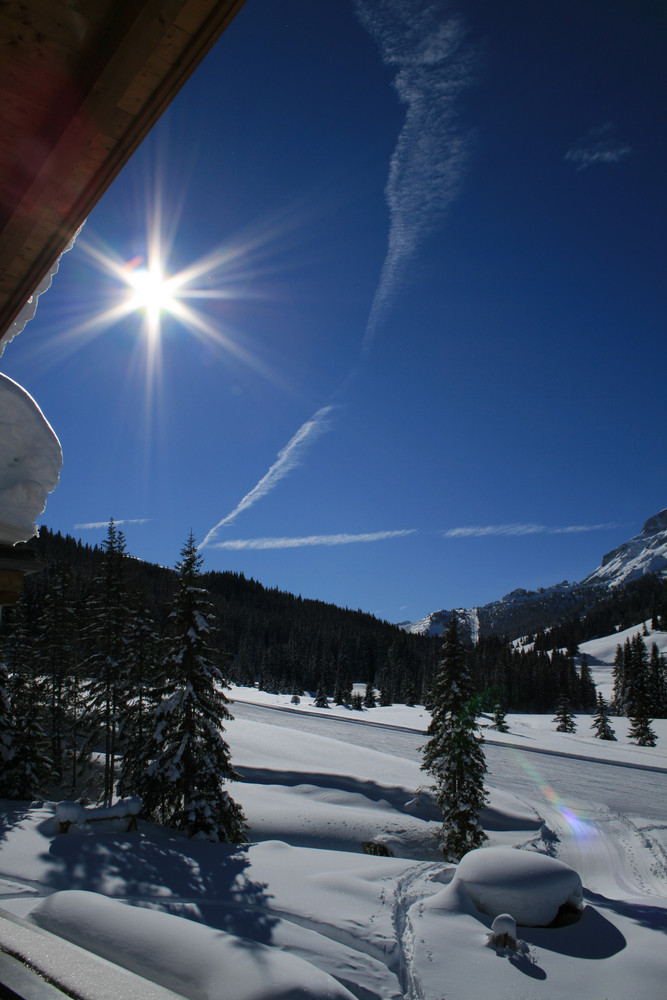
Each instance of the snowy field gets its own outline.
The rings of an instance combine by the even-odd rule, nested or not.
[[[626,720],[612,719],[618,743],[593,740],[589,717],[579,716],[576,734],[555,734],[551,716],[509,715],[510,732],[502,736],[487,730],[490,801],[482,819],[493,850],[476,852],[457,867],[442,863],[433,847],[438,818],[419,764],[427,717],[423,709],[396,707],[357,712],[315,708],[307,695],[296,708],[288,698],[235,688],[234,719],[226,731],[235,762],[246,779],[231,790],[250,820],[252,844],[239,848],[182,840],[147,824],[129,835],[108,827],[95,833],[54,835],[54,805],[5,803],[0,830],[0,946],[84,999],[187,997],[200,1000],[267,1000],[277,998],[431,998],[435,1000],[531,1000],[581,995],[597,1000],[652,1000],[665,995],[667,911],[667,721],[654,723],[660,740],[654,749],[629,744]],[[493,918],[504,911],[518,920],[516,948],[495,947],[490,939]],[[0,980],[19,982],[21,964],[0,954]],[[370,840],[387,845],[393,858],[362,854],[361,843]],[[573,922],[543,927],[568,900]]]

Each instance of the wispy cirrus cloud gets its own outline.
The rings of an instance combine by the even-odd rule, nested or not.
[[[102,521],[87,522],[74,524],[72,528],[79,530],[94,530],[108,527],[109,523],[109,519]],[[142,525],[151,521],[151,518],[135,518],[131,519],[114,519],[114,524],[116,527],[126,525]]]
[[[402,529],[396,530],[357,534],[347,534],[347,533],[298,537],[281,537],[249,539],[237,539],[214,543],[210,547],[229,550],[259,550],[295,548],[317,546],[334,546],[382,541],[407,536],[415,533],[416,529]]]
[[[576,141],[565,154],[565,159],[577,165],[577,172],[595,164],[614,164],[626,159],[632,153],[632,149],[629,145],[618,140],[616,136],[616,128],[613,122],[608,122],[591,130],[585,135]]]
[[[454,15],[445,16],[442,2],[407,0],[356,0],[356,14],[378,45],[383,63],[397,70],[393,84],[401,102],[406,105],[406,117],[391,159],[385,193],[390,215],[388,248],[365,330],[362,350],[366,353],[407,276],[408,267],[422,243],[440,224],[447,208],[458,193],[467,158],[469,142],[457,123],[457,96],[473,81],[474,57],[472,49],[465,41],[466,34],[461,18]]]
[[[522,536],[540,534],[554,535],[561,534],[572,534],[611,529],[617,526],[611,523],[588,525],[574,525],[559,527],[549,527],[544,525],[529,523],[512,523],[496,525],[460,527],[447,530],[443,532],[444,537],[451,538],[481,537],[494,536]]]
[[[218,522],[206,535],[199,548],[210,546],[215,535],[219,529],[231,523],[239,514],[248,509],[272,491],[282,479],[299,464],[304,452],[328,426],[328,417],[335,408],[333,404],[321,408],[307,421],[303,424],[279,453],[276,461],[254,487],[243,497],[232,511]]]

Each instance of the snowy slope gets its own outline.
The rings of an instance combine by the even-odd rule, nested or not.
[[[379,709],[338,718],[306,704],[287,715],[279,698],[272,709],[236,703],[237,718],[227,729],[235,761],[247,779],[232,790],[250,819],[254,843],[241,848],[180,839],[147,824],[139,834],[53,835],[53,805],[7,804],[0,840],[0,905],[25,924],[0,916],[0,940],[38,964],[57,960],[79,970],[73,988],[84,999],[111,995],[87,962],[107,963],[108,972],[130,977],[115,995],[134,997],[137,981],[154,983],[146,997],[161,996],[159,989],[197,1000],[351,997],[367,1000],[507,1000],[551,1000],[575,994],[610,1000],[652,1000],[661,995],[666,976],[664,879],[667,871],[667,723],[657,723],[661,740],[655,750],[628,746],[626,738],[601,748],[581,716],[576,738],[554,732],[550,718],[510,716],[511,731],[488,748],[492,797],[483,819],[493,848],[521,847],[557,858],[582,877],[584,912],[578,923],[557,928],[517,927],[523,947],[509,952],[490,946],[491,906],[540,913],[577,892],[578,880],[561,866],[531,868],[527,878],[515,850],[468,861],[461,874],[434,856],[431,834],[437,825],[418,762],[426,717],[423,709]],[[371,857],[360,853],[360,839],[382,839],[395,850],[396,858]],[[607,762],[583,761],[593,749],[607,754]],[[258,691],[234,692],[250,701]],[[262,722],[240,717],[252,710]],[[643,761],[664,770],[644,771]]]

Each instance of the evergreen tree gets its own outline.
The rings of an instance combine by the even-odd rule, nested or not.
[[[373,683],[370,679],[366,685],[365,694],[363,700],[364,707],[369,708],[376,707],[377,703]]]
[[[509,727],[506,721],[506,713],[502,703],[499,701],[495,704],[492,728],[500,732],[509,732]]]
[[[116,775],[116,758],[118,751],[118,722],[120,705],[125,697],[126,634],[129,615],[127,604],[125,539],[111,518],[104,546],[104,560],[102,572],[97,581],[96,595],[93,601],[94,616],[86,637],[90,653],[85,664],[90,676],[88,702],[91,726],[94,730],[91,741],[100,736],[103,740],[105,764],[103,802],[107,807],[112,804]]]
[[[584,652],[581,659],[579,681],[579,701],[583,711],[589,711],[596,703],[596,690],[588,662],[588,658]]]
[[[617,644],[614,661],[614,665],[612,673],[614,682],[613,690],[612,705],[615,714],[622,715],[626,714],[628,702],[628,676],[630,669],[630,647],[629,640],[626,639],[624,646]]]
[[[570,711],[570,706],[567,697],[563,696],[560,701],[558,706],[556,715],[553,721],[558,723],[556,727],[556,732],[574,733],[576,730],[576,722]]]
[[[648,651],[641,634],[637,631],[630,643],[630,660],[629,687],[627,713],[629,717],[634,717],[638,712],[640,703],[646,703],[644,707],[649,712],[648,698],[649,686],[649,664]]]
[[[178,562],[179,583],[170,614],[170,632],[163,667],[165,677],[162,700],[154,713],[151,761],[146,770],[140,793],[148,812],[191,836],[199,835],[214,841],[239,842],[245,840],[245,820],[242,811],[223,787],[224,783],[240,778],[232,766],[229,748],[223,736],[223,723],[232,719],[223,689],[227,685],[218,664],[220,658],[211,646],[213,619],[207,591],[200,586],[201,558],[191,532]]]
[[[648,711],[648,707],[645,701],[642,700],[636,703],[634,714],[630,719],[631,723],[629,733],[629,737],[635,741],[638,746],[645,746],[654,747],[657,741],[657,737],[650,724],[650,720]]]
[[[77,670],[77,625],[72,590],[71,572],[64,564],[58,564],[50,578],[35,636],[35,653],[40,663],[40,673],[45,682],[48,693],[48,714],[44,721],[49,740],[49,751],[54,781],[61,787],[67,774],[69,778],[68,755],[69,746],[68,733],[68,716],[70,712],[69,697],[73,689],[72,680]]]
[[[664,657],[660,652],[655,641],[651,647],[648,669],[648,695],[652,713],[655,717],[662,718],[667,717],[667,671]]]
[[[117,793],[122,797],[135,794],[150,760],[151,717],[159,701],[159,684],[158,657],[159,639],[154,621],[148,609],[136,606],[130,613],[128,626],[125,663],[126,683],[126,697],[119,709],[118,717],[119,737],[122,753]]]
[[[321,682],[317,690],[314,703],[314,706],[320,708],[328,708],[329,706],[326,691]]]
[[[593,721],[590,728],[595,729],[596,738],[608,741],[616,741],[616,737],[613,729],[610,725],[608,707],[601,693],[598,696],[596,711],[593,717]]]
[[[334,693],[334,701],[336,705],[349,706],[352,696],[352,681],[348,669],[344,666],[340,665],[340,657],[339,660],[339,667],[337,671]]]
[[[452,617],[444,636],[442,660],[431,691],[432,719],[427,731],[429,739],[424,747],[421,768],[431,774],[434,779],[435,796],[443,815],[443,822],[440,834],[440,846],[446,860],[458,861],[469,851],[480,846],[487,838],[479,823],[479,817],[488,797],[484,785],[486,766],[481,737],[476,720],[476,705],[456,617]]]

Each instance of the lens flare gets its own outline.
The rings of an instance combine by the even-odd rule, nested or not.
[[[529,776],[541,792],[544,798],[551,806],[557,810],[567,825],[570,832],[579,840],[587,840],[595,835],[595,827],[561,797],[544,779],[537,768],[526,758],[526,754],[516,750],[512,749],[513,756],[518,764]]]

